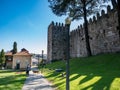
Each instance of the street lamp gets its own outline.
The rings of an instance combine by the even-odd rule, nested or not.
[[[67,38],[66,36],[67,40],[66,55],[66,90],[69,90],[69,66],[70,52],[70,38],[69,34],[70,28],[71,20],[68,16],[65,20],[65,28],[67,31]]]
[[[38,61],[38,67],[40,63],[39,59],[40,57],[40,55],[39,54],[37,55]]]
[[[42,59],[43,61],[43,56],[44,50],[42,50]]]
[[[42,71],[43,73],[44,61],[43,56],[44,50],[42,50]]]

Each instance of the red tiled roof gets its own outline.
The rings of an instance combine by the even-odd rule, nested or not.
[[[5,55],[8,56],[12,56],[12,52],[6,52]]]
[[[23,51],[19,52],[13,55],[32,55],[27,51]]]
[[[17,54],[12,54],[12,52],[10,51],[5,53],[6,56],[18,55],[22,55],[31,56],[31,54],[24,48],[22,49],[20,50],[22,51],[15,53]]]

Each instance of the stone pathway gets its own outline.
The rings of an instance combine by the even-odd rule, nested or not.
[[[30,74],[27,78],[22,89],[23,90],[56,90],[52,88],[50,84],[42,75],[43,74],[32,73],[34,72],[30,71]],[[35,68],[32,69],[35,70]]]

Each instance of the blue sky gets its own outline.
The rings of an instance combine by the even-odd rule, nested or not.
[[[3,49],[6,51],[8,51],[12,49],[13,47],[13,42],[16,41],[17,43],[17,47],[19,52],[21,50],[19,49],[25,48],[31,53],[38,53],[40,54],[44,49],[44,53],[47,53],[47,32],[48,26],[51,22],[51,21],[64,23],[64,21],[66,17],[58,17],[54,15],[49,7],[48,8],[49,3],[47,1],[49,0],[0,0],[0,50]],[[74,29],[83,22],[81,21],[77,22],[73,21],[71,25],[71,29]]]
[[[48,6],[50,4],[46,1],[48,0],[0,0],[0,50],[3,49],[6,51],[8,51],[12,49],[13,47],[13,42],[16,41],[17,43],[18,51],[20,51],[20,49],[25,48],[30,52],[33,53],[41,53],[41,52],[43,49],[45,54],[47,51],[47,30],[48,26],[53,20],[56,22],[64,22],[64,17],[58,17],[54,15]]]

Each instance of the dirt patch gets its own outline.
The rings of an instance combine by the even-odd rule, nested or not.
[[[22,74],[24,72],[17,72],[14,74]]]

